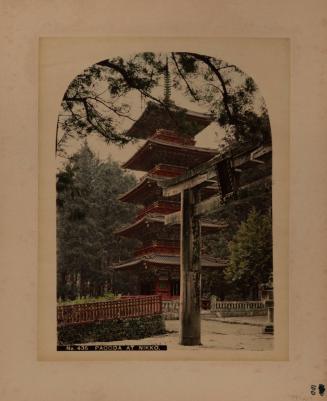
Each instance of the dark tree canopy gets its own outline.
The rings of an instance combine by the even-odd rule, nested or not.
[[[101,163],[94,155],[85,143],[84,146],[70,160],[63,171],[59,172],[57,176],[57,252],[58,298],[65,299],[73,299],[79,296],[96,296],[103,295],[104,291],[110,289],[110,280],[109,267],[115,262],[130,257],[135,244],[132,240],[123,239],[113,234],[120,225],[129,222],[135,215],[135,206],[119,202],[118,195],[130,189],[135,183],[135,178],[125,173],[116,163],[109,160]]]
[[[260,214],[253,208],[246,220],[241,223],[238,230],[229,245],[230,255],[230,260],[229,265],[225,271],[225,276],[227,280],[233,287],[235,292],[240,294],[244,298],[250,297],[255,299],[258,295],[259,285],[268,283],[271,277],[273,264],[272,257],[272,230],[271,213]]]
[[[182,93],[188,100],[203,106],[216,122],[228,132],[226,143],[235,142],[257,143],[270,141],[270,127],[268,115],[264,102],[253,79],[244,73],[236,66],[210,56],[193,53],[180,52],[164,54],[147,52],[130,56],[126,58],[118,57],[101,61],[91,66],[73,80],[64,95],[58,119],[56,148],[57,152],[63,152],[69,138],[82,138],[91,133],[96,133],[107,141],[123,145],[132,139],[125,135],[127,128],[137,117],[131,107],[137,96],[138,102],[150,100],[169,110],[173,102],[170,96],[171,90]]]

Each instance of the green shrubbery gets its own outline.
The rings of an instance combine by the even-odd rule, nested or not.
[[[114,320],[88,323],[58,327],[58,344],[63,345],[78,344],[92,342],[105,342],[129,339],[138,339],[148,337],[165,333],[165,325],[162,315],[156,315],[154,316],[150,316],[126,319],[122,320]]]
[[[95,297],[91,297],[87,296],[83,297],[79,297],[73,300],[71,300],[63,301],[59,299],[58,304],[58,306],[73,305],[79,304],[83,304],[99,302],[104,302],[119,299],[120,296],[117,296],[111,292],[105,292],[103,296]]]

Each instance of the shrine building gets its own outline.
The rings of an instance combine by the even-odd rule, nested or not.
[[[166,215],[180,210],[180,202],[179,195],[168,198],[163,197],[162,190],[158,183],[163,180],[184,174],[189,169],[209,160],[217,154],[217,150],[196,146],[194,136],[208,126],[212,121],[209,115],[193,112],[170,105],[169,109],[150,102],[139,119],[126,134],[132,137],[145,139],[145,142],[128,161],[123,164],[123,168],[145,172],[145,174],[133,189],[120,196],[120,200],[142,206],[133,222],[119,229],[116,234],[124,237],[138,239],[142,245],[135,249],[133,259],[114,265],[114,270],[127,271],[136,278],[136,287],[129,292],[140,295],[155,294],[161,295],[163,299],[173,299],[179,297],[180,287],[180,224],[166,225],[164,219]],[[208,271],[225,268],[226,261],[201,254],[201,267],[204,275]],[[205,220],[201,220],[201,231],[203,235],[215,233],[227,226],[223,223],[215,223]],[[205,199],[217,193],[218,188],[214,184],[201,190],[201,198]]]

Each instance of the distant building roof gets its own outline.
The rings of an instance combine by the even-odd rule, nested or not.
[[[133,267],[140,264],[145,265],[150,264],[148,265],[175,266],[180,266],[180,255],[172,255],[152,254],[149,255],[145,255],[141,257],[135,258],[132,260],[117,264],[118,265],[112,266],[116,269],[119,269]],[[226,267],[227,261],[222,259],[216,258],[211,257],[204,254],[201,258],[201,268],[221,268]]]
[[[213,117],[207,114],[191,111],[175,105],[170,105],[169,107],[150,101],[140,117],[126,133],[127,136],[146,139],[154,133],[158,129],[162,129],[173,130],[193,137],[209,125],[213,121]]]

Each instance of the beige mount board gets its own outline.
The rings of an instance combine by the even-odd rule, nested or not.
[[[93,2],[32,1],[28,3],[3,0],[0,5],[2,53],[0,98],[2,114],[1,153],[2,181],[6,187],[1,196],[1,237],[0,254],[2,270],[1,303],[2,326],[1,335],[1,400],[108,400],[205,400],[313,400],[321,397],[311,395],[311,385],[326,384],[326,246],[326,165],[325,150],[327,146],[326,127],[326,40],[327,22],[325,1],[207,1],[196,3],[187,1]],[[289,345],[288,361],[219,361],[115,362],[105,361],[81,362],[38,361],[38,351],[41,341],[37,325],[38,205],[38,137],[39,41],[40,37],[100,38],[112,40],[122,36],[132,38],[177,37],[190,38],[191,43],[207,42],[207,38],[285,38],[289,42],[290,64],[289,144],[290,181],[289,236]],[[94,55],[90,49],[83,66],[77,65],[58,90],[61,96],[74,74],[94,62]],[[67,56],[72,64],[84,47],[77,46]],[[52,302],[53,292],[42,293],[42,301],[46,306]],[[60,58],[53,63],[60,69],[65,70]],[[278,84],[273,71],[266,79]],[[268,48],[263,60],[274,55]],[[276,53],[270,67],[280,61]],[[53,111],[53,118],[58,110],[58,100]],[[258,83],[266,99],[265,87]],[[247,51],[244,46],[235,57]],[[53,127],[56,122],[55,118],[48,123]],[[216,46],[214,54],[220,54],[220,49]],[[268,103],[269,112],[272,119],[272,109]]]

